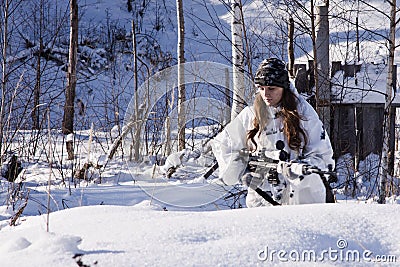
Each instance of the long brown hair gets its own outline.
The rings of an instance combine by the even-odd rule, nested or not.
[[[283,131],[288,141],[288,144],[291,149],[299,152],[302,144],[302,139],[306,145],[308,141],[307,135],[300,125],[300,120],[304,119],[298,114],[297,107],[298,100],[295,94],[289,89],[284,89],[280,105],[281,105],[281,109],[277,115],[283,117]],[[247,140],[252,142],[257,149],[257,144],[254,139],[257,133],[261,133],[268,121],[274,118],[270,118],[265,114],[269,114],[267,105],[265,103],[260,94],[257,94],[255,98],[254,104],[255,116],[253,120],[253,124],[254,128],[247,133]]]

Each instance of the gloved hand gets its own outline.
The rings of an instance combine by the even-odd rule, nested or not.
[[[250,152],[245,148],[241,148],[243,149],[239,150],[237,154],[235,154],[234,162],[235,161],[239,161],[243,163],[243,164],[247,164],[247,163],[249,159],[249,154]]]
[[[292,181],[298,178],[301,180],[304,178],[303,174],[303,170],[304,164],[298,163],[289,162],[285,162],[281,161],[283,162],[279,162],[278,167],[278,172],[280,172],[284,177],[290,181]]]

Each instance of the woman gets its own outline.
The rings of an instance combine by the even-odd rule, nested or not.
[[[276,147],[277,141],[283,141],[287,162],[301,160],[301,162],[317,167],[321,170],[328,170],[328,166],[334,166],[333,153],[329,138],[324,129],[323,125],[314,109],[297,92],[290,82],[284,61],[274,58],[263,61],[257,70],[255,77],[255,83],[258,89],[253,106],[246,107],[237,117],[228,124],[225,128],[212,142],[213,152],[219,164],[219,175],[223,182],[231,185],[240,181],[249,187],[246,202],[247,207],[254,207],[272,204],[255,191],[257,187],[264,191],[276,201],[282,204],[324,203],[326,196],[326,190],[321,178],[318,174],[313,174],[302,176],[292,172],[289,164],[282,165],[279,172],[277,182],[271,183],[265,179],[265,173],[260,175],[259,171],[244,175],[248,164],[248,158],[241,153],[244,148],[254,153],[258,153],[277,161],[282,153]]]

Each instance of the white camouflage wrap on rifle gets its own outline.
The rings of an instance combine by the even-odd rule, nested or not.
[[[247,161],[239,156],[239,151],[244,148],[247,148],[247,132],[253,128],[254,108],[251,106],[245,108],[235,119],[230,122],[220,134],[215,137],[211,144],[215,156],[219,165],[219,176],[225,184],[232,185],[240,182],[247,165]],[[329,138],[317,114],[310,104],[301,96],[297,92],[292,84],[290,89],[293,90],[299,99],[298,108],[299,115],[304,119],[301,122],[301,126],[308,136],[308,143],[301,152],[304,162],[317,167],[321,170],[328,170],[328,165],[334,167],[333,152]],[[284,177],[279,173],[281,180],[287,181],[288,185],[282,195],[281,204],[288,204],[324,203],[326,194],[325,188],[318,174],[312,174],[305,176],[303,180]],[[289,153],[289,160],[293,160],[297,159],[297,154],[289,148],[287,140],[283,133],[283,124],[281,118],[276,118],[275,115],[279,108],[274,108],[270,107],[272,118],[259,137],[258,133],[255,138],[259,149],[263,146],[266,150],[266,156],[278,160],[280,151],[275,148],[276,141],[281,140],[286,144],[284,150]],[[266,201],[253,190],[248,187],[248,195],[246,199],[246,203],[248,207],[252,207],[266,205],[270,205]],[[273,190],[272,186],[265,181],[260,187],[263,191]]]

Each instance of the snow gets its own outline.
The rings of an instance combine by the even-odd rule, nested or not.
[[[214,211],[165,211],[158,205],[150,204],[149,200],[130,206],[111,205],[80,207],[55,212],[50,215],[50,232],[46,232],[46,215],[28,217],[17,227],[3,226],[0,238],[0,261],[3,266],[75,266],[73,256],[82,253],[82,263],[99,266],[254,266],[265,264],[271,266],[287,261],[292,266],[333,266],[339,264],[350,266],[363,266],[378,256],[400,256],[399,229],[400,209],[398,205],[376,205],[357,203],[322,204]],[[300,255],[306,251],[315,251],[316,261],[296,259],[296,255]],[[360,260],[347,256],[350,252],[354,255],[360,255]],[[343,249],[338,248],[338,242],[348,244]],[[287,251],[279,259],[276,251]],[[323,250],[331,251],[331,255],[323,254]],[[268,251],[268,260],[262,251]],[[371,255],[365,256],[366,251],[371,251]]]
[[[386,57],[377,51],[377,55],[373,63],[367,63],[365,62],[361,65],[360,72],[356,73],[356,77],[344,77],[344,71],[338,71],[332,79],[333,84],[332,89],[332,93],[336,102],[341,103],[385,103],[387,71],[387,65],[382,62]],[[392,103],[398,105],[400,102],[400,97],[392,90],[393,99]],[[395,86],[397,92],[398,85],[397,83]],[[400,78],[399,71],[396,75]]]
[[[140,165],[125,165],[120,156],[108,161],[106,169],[102,172],[90,169],[89,180],[63,186],[57,173],[53,171],[50,205],[47,204],[49,168],[43,161],[25,168],[26,183],[20,191],[20,198],[8,206],[10,184],[2,180],[0,198],[3,204],[0,208],[0,266],[75,266],[79,263],[91,266],[271,266],[287,263],[291,266],[362,266],[382,255],[391,264],[400,257],[400,234],[398,222],[400,218],[400,199],[393,197],[388,200],[386,205],[379,205],[370,199],[358,200],[340,200],[334,204],[318,204],[294,206],[247,208],[230,209],[233,199],[228,197],[233,189],[218,183],[218,179],[213,176],[206,180],[202,176],[205,172],[204,158],[189,154],[181,163],[184,167],[179,168],[170,180],[163,177],[163,168],[144,163]],[[10,226],[11,218],[23,203],[28,187],[30,197],[22,216],[16,220],[15,226]],[[63,149],[58,142],[55,151]],[[91,151],[97,151],[95,141]],[[80,133],[81,138],[87,139],[84,133]],[[52,212],[47,216],[48,205]],[[341,249],[338,244],[348,244]],[[179,151],[170,157],[180,155]]]
[[[47,203],[46,166],[37,165],[29,169],[30,175],[42,176],[43,182],[31,182],[30,198],[22,216],[16,222],[16,226],[10,226],[10,218],[15,212],[7,205],[0,206],[0,266],[75,266],[79,263],[92,266],[273,266],[286,263],[292,266],[359,266],[372,265],[381,257],[390,266],[400,260],[400,228],[398,224],[400,217],[400,199],[393,197],[388,200],[386,205],[379,205],[370,200],[340,200],[334,204],[317,204],[290,206],[230,209],[224,199],[229,193],[229,189],[218,183],[216,178],[210,177],[210,181],[201,178],[196,159],[191,158],[184,162],[185,166],[178,169],[177,178],[183,172],[190,172],[194,179],[188,180],[176,178],[166,179],[162,177],[162,168],[149,165],[133,166],[135,170],[143,170],[140,177],[132,172],[132,166],[128,167],[118,158],[108,162],[107,172],[102,173],[102,183],[97,182],[95,174],[93,181],[83,181],[70,188],[60,185],[52,186],[50,206],[51,214],[47,215]],[[3,192],[0,196],[4,201],[7,194]],[[1,186],[6,189],[7,184],[2,181]],[[21,205],[16,202],[16,210]]]
[[[193,151],[178,152],[171,155],[163,166],[154,168],[155,156],[149,156],[149,160],[141,165],[126,165],[122,156],[118,153],[111,161],[105,153],[119,135],[121,126],[116,123],[108,125],[105,121],[107,132],[100,132],[101,125],[97,121],[92,144],[89,130],[77,131],[66,138],[75,141],[78,156],[74,162],[66,160],[62,147],[63,135],[52,129],[50,142],[42,135],[38,141],[53,146],[53,163],[50,168],[47,149],[24,158],[23,172],[14,184],[0,179],[0,267],[23,266],[194,266],[273,266],[283,264],[290,266],[377,266],[393,266],[400,261],[400,199],[396,197],[387,198],[387,205],[377,205],[375,199],[365,197],[375,181],[366,174],[348,173],[339,174],[357,177],[359,198],[346,200],[344,187],[337,190],[338,203],[256,208],[251,209],[243,208],[243,194],[235,200],[232,192],[240,193],[241,188],[223,186],[214,175],[207,180],[202,176],[213,163],[209,157],[195,155]],[[187,56],[189,60],[204,60],[226,63],[230,56],[230,44],[222,35],[230,36],[229,11],[222,0],[185,2],[186,14],[191,14],[191,18],[186,20],[188,33]],[[362,57],[367,64],[358,75],[358,86],[353,78],[344,78],[340,71],[335,77],[340,84],[361,90],[385,87],[386,67],[383,61],[387,55],[383,40],[368,41],[365,36],[361,45]],[[117,18],[129,32],[132,15],[123,11],[126,1],[87,0],[82,10],[83,25],[92,23],[101,26],[113,13],[111,24]],[[269,27],[273,20],[260,1],[244,1],[244,13],[253,33],[275,34],[276,27]],[[100,118],[106,116],[97,107],[109,102],[109,78],[99,75],[93,82],[94,94],[84,90],[78,91],[77,96],[84,100],[88,108],[86,113],[97,113]],[[342,38],[340,43],[332,44],[332,60],[355,61],[354,43]],[[382,19],[383,15],[364,10],[360,14],[360,20],[366,28],[383,34],[387,26]],[[108,63],[103,58],[104,50],[81,46],[82,51],[88,58],[87,62],[93,73]],[[176,29],[167,23],[163,38],[154,43],[167,51],[176,50]],[[88,169],[87,180],[72,179],[74,171],[90,160],[100,167]],[[31,131],[18,131],[13,146],[17,151],[24,140],[35,140],[37,134]],[[339,21],[332,28],[331,36],[344,36],[355,31]],[[296,59],[307,62],[312,51],[307,42]],[[360,169],[374,177],[373,167],[367,162],[376,160],[376,154],[360,165]],[[369,92],[361,97],[363,102],[382,101],[384,96]],[[360,101],[360,91],[341,93],[349,103]],[[8,57],[9,62],[30,55],[35,47]],[[29,192],[29,200],[21,216],[10,226],[11,219],[24,204]],[[171,179],[166,179],[164,175],[168,168],[183,164]],[[213,14],[223,21],[211,23],[198,14]],[[169,17],[174,18],[175,2],[165,1]],[[67,52],[66,48],[54,46],[53,51],[59,52],[60,61]],[[265,56],[265,43],[257,43],[254,48]],[[59,126],[56,119],[57,105],[52,105],[51,119]],[[384,1],[369,1],[380,9],[384,8]],[[125,107],[132,93],[123,91],[128,100],[120,100]],[[203,128],[201,134],[206,137],[211,130]],[[141,45],[139,53],[145,53],[145,44]],[[96,35],[100,30],[93,28],[92,35]],[[279,13],[271,3],[272,11]],[[342,11],[335,6],[332,11]],[[209,38],[210,44],[203,44]],[[52,211],[48,216],[47,207]],[[51,185],[49,194],[48,179]]]

